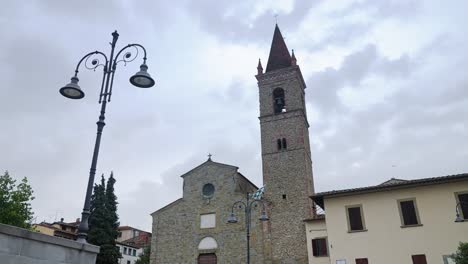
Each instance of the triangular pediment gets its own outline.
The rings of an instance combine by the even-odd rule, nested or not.
[[[239,168],[235,166],[232,165],[215,162],[210,159],[196,167],[191,170],[187,172],[180,176],[183,178],[192,174],[197,171],[209,166],[215,166],[228,169],[234,169],[237,171]]]

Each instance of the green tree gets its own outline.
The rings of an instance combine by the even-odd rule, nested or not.
[[[464,243],[460,242],[459,246],[456,253],[451,256],[453,260],[454,260],[456,264],[468,264],[468,243]]]
[[[139,257],[139,259],[134,263],[137,264],[148,264],[150,263],[151,245],[149,244],[144,248],[143,252]]]
[[[21,182],[17,185],[15,180],[9,175],[8,171],[5,171],[4,175],[0,176],[0,223],[11,225],[23,228],[31,229],[31,221],[33,217],[33,214],[30,202],[35,198],[32,196],[33,192],[26,177],[23,178]]]
[[[101,178],[101,183],[94,186],[93,194],[91,200],[91,212],[89,222],[88,242],[101,247],[100,252],[97,257],[96,264],[117,264],[121,254],[116,246],[115,241],[118,235],[118,231],[117,229],[119,225],[117,211],[117,198],[114,192],[114,188],[115,180],[112,173],[106,184],[103,174]]]

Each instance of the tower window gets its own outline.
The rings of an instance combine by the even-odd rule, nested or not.
[[[277,88],[273,91],[273,95],[274,113],[277,114],[282,113],[282,111],[285,107],[285,101],[284,90],[281,88]]]
[[[277,150],[279,151],[288,149],[287,148],[287,142],[285,138],[281,138],[283,139],[277,139]]]

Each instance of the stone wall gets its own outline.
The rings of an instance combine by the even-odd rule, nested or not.
[[[94,264],[99,251],[99,247],[93,245],[80,243],[70,240],[47,235],[7,225],[0,224],[0,263],[3,264]]]

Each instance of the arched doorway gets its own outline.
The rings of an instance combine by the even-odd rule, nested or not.
[[[198,258],[198,264],[217,264],[217,258],[215,254],[214,253],[211,253],[207,254],[200,254]]]

